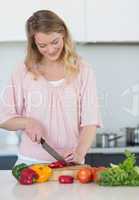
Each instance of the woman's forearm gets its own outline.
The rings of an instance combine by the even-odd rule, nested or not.
[[[79,160],[81,159],[82,160],[88,151],[90,147],[91,146],[93,141],[95,140],[96,134],[96,126],[94,125],[91,125],[83,127],[81,131],[78,145],[76,149],[76,154]]]
[[[11,131],[16,131],[20,129],[24,129],[26,125],[27,119],[26,117],[14,117],[16,118],[12,118],[1,124],[0,123],[0,128],[5,129]]]

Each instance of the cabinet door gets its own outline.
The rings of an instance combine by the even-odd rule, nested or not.
[[[86,0],[69,0],[71,1],[63,0],[59,0],[61,1],[55,0],[46,0],[46,9],[49,9],[55,12],[61,17],[62,17],[69,29],[74,40],[78,42],[83,42],[85,38],[84,39],[85,33],[84,35],[85,29],[85,23],[84,18],[85,20],[84,14],[85,16],[84,10],[85,12],[85,5],[84,7],[85,1]]]
[[[17,160],[18,156],[17,158],[17,155],[7,155],[3,156],[0,156],[0,170],[11,170],[12,169],[14,165]]]
[[[104,0],[106,1],[98,0],[86,0],[86,41],[91,42],[132,42],[139,41],[139,11],[138,13],[139,7],[139,1],[137,0]]]
[[[23,1],[17,0],[10,1],[8,0],[4,0],[1,5],[0,8],[0,25],[1,29],[0,34],[0,41],[23,41],[26,39],[25,28],[25,23],[28,17],[32,15],[35,11],[42,9],[49,9],[54,11],[62,17],[68,26],[74,39],[77,41],[83,41],[84,39],[84,1],[86,0],[69,0],[71,1],[63,0],[36,0]]]
[[[117,153],[113,154],[113,153],[108,154],[98,153],[88,153],[85,158],[85,163],[90,165],[98,167],[100,166],[104,166],[109,167],[110,165],[110,163],[117,164],[118,164],[124,161],[125,160],[125,156],[124,153]],[[136,159],[136,164],[139,165],[139,154],[137,153],[135,153]]]
[[[34,1],[36,0],[31,0],[27,1],[27,0],[24,1],[16,0],[11,1],[7,0],[3,0],[0,7],[0,29],[1,27],[0,36],[0,41],[22,41],[26,39],[25,28],[25,23],[28,17],[32,15],[36,10],[43,9],[45,8],[45,2],[44,0]]]

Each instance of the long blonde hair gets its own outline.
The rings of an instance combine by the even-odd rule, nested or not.
[[[78,60],[78,56],[75,50],[75,46],[73,41],[72,40],[68,29],[66,25],[62,19],[56,14],[53,12],[49,10],[40,10],[36,12],[30,17],[29,18],[26,23],[26,27],[27,41],[28,41],[27,46],[27,54],[25,60],[25,64],[27,68],[28,71],[32,72],[33,76],[34,74],[34,79],[37,80],[37,79],[40,74],[38,70],[34,66],[42,60],[43,56],[39,51],[35,43],[34,38],[34,34],[38,32],[40,32],[48,34],[54,32],[60,33],[64,34],[64,43],[63,50],[61,54],[59,59],[64,63],[65,76],[67,77],[71,77],[78,74],[79,70],[78,63],[77,65]]]

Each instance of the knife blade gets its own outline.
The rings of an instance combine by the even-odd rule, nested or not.
[[[57,160],[61,160],[65,162],[66,162],[64,158],[65,157],[63,157],[54,149],[42,138],[41,138],[40,142],[43,148],[52,156]]]

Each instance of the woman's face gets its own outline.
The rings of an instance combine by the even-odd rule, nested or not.
[[[50,61],[54,61],[58,60],[60,56],[63,49],[63,44],[64,46],[63,39],[63,35],[60,33],[53,32],[49,34],[47,34],[39,32],[34,35],[36,45],[39,51],[46,59],[46,60]]]

